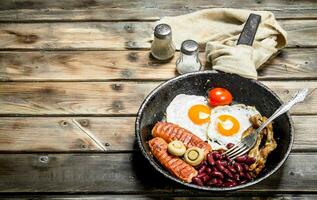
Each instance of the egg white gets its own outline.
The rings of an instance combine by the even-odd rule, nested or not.
[[[205,141],[207,141],[207,133],[208,122],[201,125],[194,124],[188,116],[188,112],[191,107],[199,104],[208,106],[208,103],[205,97],[201,96],[192,95],[178,94],[172,101],[169,105],[166,110],[166,121],[172,123],[179,125],[181,127],[186,129],[190,131],[201,139]],[[203,113],[199,116],[204,117],[209,117],[204,113]]]
[[[219,106],[212,109],[210,117],[210,121],[207,132],[208,138],[214,143],[218,143],[222,146],[224,147],[229,143],[237,144],[241,140],[244,131],[248,129],[251,125],[251,122],[249,121],[250,117],[260,113],[256,110],[256,108],[251,106],[247,106],[243,104],[234,104],[236,105],[228,106]],[[240,129],[239,130],[236,134],[229,136],[225,136],[218,132],[217,127],[218,121],[219,123],[218,117],[222,115],[230,115],[236,119],[237,119],[240,125]],[[222,125],[229,128],[233,124],[229,121],[225,121]],[[219,148],[218,145],[217,148]]]

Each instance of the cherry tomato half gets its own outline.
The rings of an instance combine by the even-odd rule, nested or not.
[[[212,106],[228,105],[229,104],[232,102],[232,97],[231,93],[227,90],[223,88],[213,88],[215,89],[211,89],[208,93],[209,104]]]

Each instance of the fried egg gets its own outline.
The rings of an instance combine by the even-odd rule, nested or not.
[[[207,141],[207,129],[210,119],[210,114],[211,110],[205,97],[201,96],[192,95],[178,94],[172,101],[168,106],[166,112],[166,121],[172,123],[176,124],[183,128],[187,129],[200,138],[205,141]]]
[[[210,122],[207,130],[208,138],[213,142],[219,143],[221,146],[225,147],[229,143],[237,144],[241,140],[243,132],[251,126],[251,122],[249,121],[250,117],[259,114],[255,107],[249,106],[242,104],[237,104],[230,106],[218,106],[211,110],[210,118]]]

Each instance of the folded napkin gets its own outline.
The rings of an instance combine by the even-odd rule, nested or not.
[[[236,73],[242,76],[257,79],[257,74],[256,70],[264,63],[277,53],[277,51],[286,46],[287,40],[287,35],[277,22],[273,14],[273,13],[265,11],[253,11],[237,9],[223,8],[215,8],[198,11],[190,14],[179,16],[162,18],[158,23],[165,23],[170,25],[172,29],[172,34],[173,40],[177,49],[180,49],[181,44],[184,40],[191,39],[195,40],[201,47],[206,48],[207,61],[211,62],[214,69],[230,73]],[[236,45],[237,41],[245,23],[251,12],[260,15],[261,15],[261,22],[256,33],[253,45],[252,47],[244,45]]]

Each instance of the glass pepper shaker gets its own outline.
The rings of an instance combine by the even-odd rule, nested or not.
[[[171,27],[167,24],[159,24],[155,27],[154,32],[154,39],[151,46],[151,53],[153,57],[159,60],[167,60],[173,57],[175,52],[175,48],[172,39],[172,34]]]
[[[183,42],[182,43],[180,51],[180,56],[176,62],[176,67],[177,71],[181,74],[197,71],[201,70],[202,69],[202,65],[200,60],[199,59],[198,55],[199,51],[199,47],[198,43],[193,40],[186,40]]]

